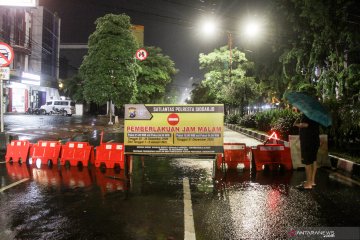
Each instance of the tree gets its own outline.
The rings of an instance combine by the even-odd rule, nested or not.
[[[83,81],[79,74],[77,74],[70,78],[63,81],[63,91],[65,95],[65,96],[69,97],[77,102],[82,102],[84,101],[83,90]]]
[[[148,53],[148,57],[143,61],[139,63],[140,69],[139,74],[137,80],[137,86],[138,92],[137,101],[140,103],[153,103],[162,99],[165,95],[166,86],[173,81],[172,77],[178,71],[175,67],[175,63],[171,60],[169,56],[162,55],[162,49],[155,47],[145,47]]]
[[[191,99],[187,102],[189,103],[200,104],[204,104],[215,103],[216,99],[216,97],[210,93],[210,89],[207,85],[206,87],[202,81],[201,83],[193,85],[194,87],[194,88],[191,92]]]
[[[240,51],[236,48],[232,49],[232,60],[231,71],[230,73],[229,58],[230,53],[227,46],[215,50],[208,54],[200,54],[199,60],[200,64],[200,69],[205,70],[205,79],[202,84],[198,90],[207,90],[204,86],[208,88],[208,95],[215,99],[215,102],[219,103],[223,103],[239,110],[242,115],[245,113],[245,107],[258,97],[257,91],[258,85],[252,75],[251,77],[251,71],[253,68],[253,63],[247,60],[244,53]]]
[[[89,48],[88,52],[84,59],[80,68],[80,72],[81,76],[84,80],[84,97],[86,101],[90,101],[99,104],[103,104],[111,100],[117,107],[121,107],[126,103],[130,103],[136,100],[137,87],[136,80],[138,73],[138,66],[134,60],[134,56],[138,47],[138,45],[131,31],[130,18],[124,14],[116,15],[112,14],[108,14],[96,20],[96,30],[90,35],[88,44]]]
[[[357,72],[356,66],[351,67],[351,61],[348,57],[350,52],[360,52],[358,47],[360,40],[359,23],[353,21],[354,14],[359,10],[360,6],[359,1],[343,0],[336,1],[326,0],[313,1],[293,0],[289,1],[281,0],[277,0],[278,13],[284,17],[286,23],[290,23],[291,28],[287,28],[285,33],[288,37],[287,42],[283,49],[283,53],[280,60],[283,64],[284,74],[289,80],[295,90],[305,83],[310,83],[318,86],[318,93],[326,99],[352,98],[348,94],[353,94],[354,91],[349,89],[355,87],[348,78],[350,72]],[[360,88],[357,88],[357,92],[360,92]]]

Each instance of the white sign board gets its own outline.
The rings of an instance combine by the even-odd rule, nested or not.
[[[10,78],[10,68],[8,67],[0,67],[0,80],[9,80]]]

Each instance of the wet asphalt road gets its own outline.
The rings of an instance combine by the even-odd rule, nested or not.
[[[302,227],[352,227],[359,226],[360,218],[360,188],[339,182],[329,176],[329,171],[320,168],[316,188],[310,191],[299,191],[293,187],[305,178],[305,171],[290,171],[286,172],[270,171],[252,172],[248,170],[228,171],[224,173],[220,171],[213,171],[213,159],[194,159],[161,157],[135,157],[133,163],[133,174],[129,175],[109,169],[104,173],[94,168],[65,168],[41,166],[41,169],[15,164],[0,164],[0,188],[23,179],[30,179],[0,193],[0,239],[184,239],[184,231],[183,177],[189,178],[191,193],[196,239],[287,239],[289,231]],[[27,134],[31,134],[27,129],[51,130],[60,127],[54,127],[49,119],[43,120],[39,119],[40,127],[36,128],[34,121],[28,129],[25,123],[20,123],[21,116],[13,126],[5,128],[12,132],[22,127]],[[72,117],[62,121],[74,121],[74,126],[81,125],[80,130],[92,124],[93,120],[79,120]],[[94,128],[103,128],[97,119],[97,124],[93,124]],[[61,123],[63,128],[74,129],[65,123]],[[92,134],[90,128],[87,134]]]

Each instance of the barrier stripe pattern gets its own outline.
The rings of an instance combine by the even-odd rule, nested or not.
[[[188,178],[184,178],[183,180],[184,204],[184,239],[187,240],[196,240],[195,230],[194,225],[193,212],[192,208],[191,193],[190,189],[189,180]]]

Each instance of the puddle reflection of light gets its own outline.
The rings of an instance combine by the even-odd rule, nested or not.
[[[41,159],[37,158],[39,159],[36,159],[36,166],[37,168],[41,168]]]
[[[266,224],[264,221],[266,214],[266,205],[267,197],[265,193],[264,189],[259,189],[262,187],[257,184],[251,184],[241,191],[234,192],[229,194],[229,201],[232,221],[233,221],[235,226],[239,226],[236,229],[236,236],[251,236],[255,238],[260,237],[254,235],[257,229],[264,229]]]

